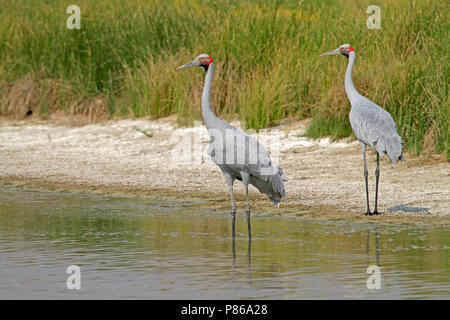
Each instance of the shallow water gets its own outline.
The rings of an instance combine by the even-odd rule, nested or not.
[[[379,299],[402,298],[450,298],[450,271],[448,263],[450,244],[450,227],[419,227],[326,222],[276,216],[255,212],[252,217],[252,240],[248,241],[245,214],[238,210],[236,238],[233,245],[231,234],[231,219],[228,211],[213,211],[201,208],[195,203],[143,198],[27,190],[0,186],[0,298],[51,298],[62,299],[100,298],[195,299],[280,299],[347,298]],[[71,265],[78,265],[81,271],[81,289],[68,290],[66,268]],[[379,265],[381,289],[367,289],[367,267]]]

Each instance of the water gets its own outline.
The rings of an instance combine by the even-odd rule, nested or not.
[[[448,264],[450,244],[450,228],[376,225],[335,222],[322,222],[255,213],[252,218],[252,241],[248,241],[245,214],[238,210],[236,238],[234,244],[231,235],[231,217],[227,211],[215,211],[202,208],[196,203],[134,197],[125,197],[26,190],[0,186],[0,298],[44,298],[69,299],[96,298],[197,299],[282,299],[343,298],[382,299],[398,298],[407,299],[440,298],[449,299],[450,287],[450,270]],[[67,268],[71,265],[78,265],[81,270],[81,290],[70,290],[66,288]],[[373,265],[380,267],[381,289],[367,289],[367,268]]]

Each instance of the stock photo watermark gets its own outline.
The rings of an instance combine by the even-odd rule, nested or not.
[[[276,167],[272,164],[279,163],[280,155],[280,140],[281,134],[278,128],[273,128],[256,133],[254,130],[248,130],[245,134],[231,127],[224,130],[215,129],[211,128],[206,131],[201,122],[195,120],[193,130],[180,132],[178,131],[173,132],[169,143],[174,146],[171,151],[171,159],[172,163],[179,163],[188,164],[193,166],[200,165],[206,160],[211,158],[216,164],[235,165],[247,165],[252,166],[263,175],[272,175],[278,172]],[[270,158],[267,157],[266,151],[270,154]],[[264,149],[263,145],[268,147],[268,150]]]
[[[66,281],[66,286],[68,290],[80,290],[81,288],[81,270],[79,266],[75,265],[71,265],[67,267],[66,272],[69,276]]]
[[[381,270],[379,266],[375,265],[371,265],[366,269],[366,273],[371,275],[367,278],[366,284],[368,289],[370,290],[377,289],[381,289]]]
[[[369,5],[366,11],[369,14],[371,14],[368,18],[366,22],[367,27],[372,30],[373,29],[381,29],[381,11],[379,6],[375,5]]]
[[[66,23],[67,29],[72,30],[77,29],[77,30],[81,29],[81,8],[77,5],[71,5],[66,8],[66,13],[71,15],[67,18]],[[369,29],[381,29],[381,8],[377,5],[369,5],[366,11],[370,15],[367,20],[366,24]],[[411,5],[412,7],[412,0]]]
[[[67,18],[66,23],[67,29],[72,30],[77,29],[81,29],[81,11],[79,6],[75,5],[71,5],[67,7],[66,12],[66,13],[71,15]]]

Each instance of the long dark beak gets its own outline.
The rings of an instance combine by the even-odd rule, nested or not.
[[[188,68],[193,67],[199,66],[200,64],[198,60],[194,60],[181,66],[176,69],[176,70],[180,70]]]
[[[333,50],[320,54],[321,57],[331,55],[336,55],[341,54],[339,48],[338,48],[334,50]]]

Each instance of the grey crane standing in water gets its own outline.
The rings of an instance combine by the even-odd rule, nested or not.
[[[233,184],[235,179],[242,181],[245,187],[246,201],[246,209],[249,237],[251,237],[250,216],[250,207],[248,195],[248,185],[251,184],[257,188],[260,192],[267,195],[274,205],[278,206],[282,197],[286,200],[285,187],[283,181],[287,181],[287,177],[282,170],[273,164],[268,153],[258,141],[230,124],[216,117],[211,108],[210,103],[210,90],[213,77],[214,68],[214,64],[210,56],[206,54],[201,54],[192,61],[177,68],[179,70],[194,67],[202,67],[206,74],[201,103],[202,115],[204,121],[211,141],[208,152],[223,173],[229,189],[231,203],[232,229],[233,238],[235,235],[235,217],[236,213],[234,196],[233,191]]]
[[[391,160],[393,165],[399,160],[404,161],[402,154],[402,141],[397,132],[396,125],[391,115],[385,110],[365,97],[358,93],[353,84],[352,77],[352,71],[356,55],[355,51],[349,44],[345,44],[334,50],[323,53],[321,56],[325,56],[339,54],[343,55],[349,59],[345,79],[345,90],[351,105],[349,116],[350,123],[355,136],[359,141],[362,149],[364,162],[364,173],[366,189],[367,208],[366,215],[379,214],[377,209],[379,174],[380,176],[379,161],[380,155],[387,154]],[[377,165],[375,173],[376,179],[375,206],[373,214],[370,212],[368,188],[368,174],[366,160],[366,148],[368,144],[377,151]]]

